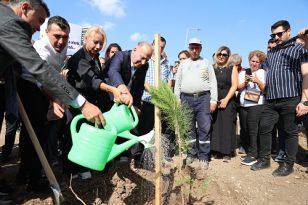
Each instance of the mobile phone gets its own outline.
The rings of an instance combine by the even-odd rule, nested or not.
[[[246,68],[245,71],[246,71],[246,75],[252,75],[252,72],[250,68]]]

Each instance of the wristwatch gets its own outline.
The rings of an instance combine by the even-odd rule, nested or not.
[[[301,101],[301,102],[304,106],[308,106],[308,101]]]

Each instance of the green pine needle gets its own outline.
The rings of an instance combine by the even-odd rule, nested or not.
[[[191,121],[191,111],[186,105],[182,105],[170,88],[167,83],[161,82],[158,88],[151,86],[149,92],[152,98],[152,103],[156,106],[161,109],[163,119],[167,124],[169,128],[176,133],[177,144],[181,152],[182,151],[186,151],[187,149],[189,134],[191,127],[190,125]]]

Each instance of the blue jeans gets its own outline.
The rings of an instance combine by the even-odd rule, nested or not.
[[[296,119],[296,115],[295,111],[296,107],[300,100],[300,97],[293,97],[291,98],[285,98],[272,100],[268,100],[264,105],[264,109],[261,115],[260,126],[260,150],[259,157],[265,159],[270,160],[272,136],[272,131],[274,126],[279,120],[281,124],[281,127],[284,132],[285,136],[285,147],[286,157],[285,162],[293,167],[295,161],[298,148],[298,129],[295,121]]]
[[[211,120],[210,107],[210,92],[201,96],[190,96],[182,94],[181,99],[182,103],[188,106],[192,110],[191,133],[190,131],[191,142],[188,149],[187,153],[188,157],[198,157],[199,160],[209,160],[210,144],[211,124],[212,118]],[[196,132],[196,122],[198,127]]]

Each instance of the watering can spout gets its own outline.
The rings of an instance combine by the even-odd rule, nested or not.
[[[111,151],[107,161],[109,161],[108,162],[116,157],[123,152],[139,142],[138,137],[137,137],[133,135],[128,131],[121,132],[123,133],[118,134],[118,137],[124,138],[129,140],[121,144],[114,144]]]
[[[115,143],[108,158],[108,161],[112,160],[120,154],[134,145],[138,143],[142,143],[145,147],[145,149],[150,148],[154,146],[154,130],[153,130],[147,134],[143,135],[138,137],[132,134],[128,131],[124,131],[124,132],[118,134],[118,138],[119,137],[127,139],[129,140],[119,145]]]
[[[150,132],[146,134],[139,137],[140,144],[141,142],[145,147],[145,149],[152,148],[150,147],[154,147],[155,136],[154,138],[155,133],[154,130],[151,130]]]

